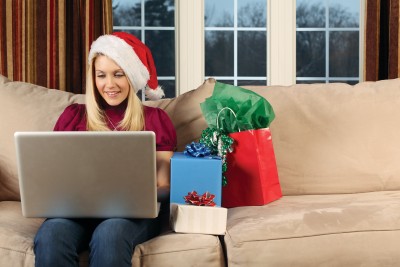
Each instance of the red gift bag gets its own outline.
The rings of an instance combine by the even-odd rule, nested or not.
[[[228,135],[235,140],[234,148],[233,152],[227,154],[227,170],[225,173],[227,180],[227,185],[222,187],[222,206],[228,208],[243,206],[260,206],[281,198],[282,194],[280,185],[278,175],[275,157],[270,130],[268,127],[263,129],[240,131]]]

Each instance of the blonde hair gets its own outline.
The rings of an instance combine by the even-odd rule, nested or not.
[[[107,122],[104,111],[100,108],[99,102],[102,98],[95,85],[95,69],[94,64],[97,57],[102,54],[98,53],[91,61],[87,72],[86,83],[86,107],[87,127],[88,131],[110,131],[107,125]],[[139,98],[134,91],[131,81],[127,78],[130,86],[130,90],[127,99],[127,106],[123,118],[117,127],[120,129],[127,131],[139,131],[144,130],[145,124],[143,106]]]

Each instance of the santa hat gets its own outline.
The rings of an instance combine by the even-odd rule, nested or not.
[[[116,32],[110,35],[105,35],[101,36],[92,43],[88,58],[89,65],[98,52],[107,56],[115,61],[123,70],[133,86],[136,93],[140,90],[144,89],[147,97],[152,100],[157,100],[164,96],[164,92],[158,84],[156,69],[150,49],[133,35],[123,32]]]

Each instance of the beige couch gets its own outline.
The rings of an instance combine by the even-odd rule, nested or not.
[[[271,127],[281,185],[284,197],[266,206],[233,208],[228,211],[227,234],[222,237],[194,234],[179,234],[168,231],[157,237],[136,247],[133,258],[133,266],[369,266],[400,266],[400,79],[376,82],[362,83],[355,86],[340,84],[295,85],[288,87],[248,87],[267,98],[274,107],[276,118]],[[51,130],[58,116],[68,104],[83,101],[83,96],[68,93],[19,82],[12,82],[0,76],[0,266],[34,266],[33,236],[43,219],[25,219],[21,214],[13,137],[15,131],[38,131]],[[210,79],[198,88],[176,98],[146,103],[166,109],[172,119],[178,133],[178,150],[182,150],[185,144],[198,139],[206,124],[202,116],[199,103],[212,94],[214,83]],[[87,254],[82,254],[81,261],[83,266],[87,265]]]

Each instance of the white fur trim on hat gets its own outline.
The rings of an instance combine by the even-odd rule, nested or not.
[[[136,93],[140,90],[145,88],[150,77],[149,71],[136,54],[132,47],[128,44],[122,39],[116,36],[110,35],[102,35],[97,40],[92,43],[88,58],[89,65],[91,64],[93,59],[97,53],[100,53],[107,56],[115,61],[123,70],[132,84]]]

